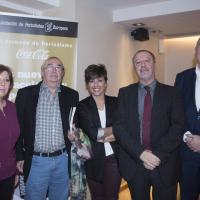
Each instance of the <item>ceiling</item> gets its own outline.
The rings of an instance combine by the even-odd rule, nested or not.
[[[141,23],[146,24],[142,27],[149,30],[149,34],[155,36],[159,38],[173,38],[178,37],[200,35],[200,0],[88,0],[113,11],[113,22],[122,24],[129,27],[132,30],[139,28],[135,27],[131,24],[137,23]],[[68,1],[66,0],[0,0],[0,12],[9,12],[23,14],[32,14],[40,16],[42,12],[48,10],[59,7],[61,1]],[[155,34],[150,31],[159,30],[163,32]]]

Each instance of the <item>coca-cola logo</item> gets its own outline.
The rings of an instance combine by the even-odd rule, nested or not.
[[[51,51],[45,50],[29,51],[23,50],[25,49],[21,49],[16,53],[16,57],[19,59],[24,59],[22,58],[28,59],[32,59],[30,58],[35,59],[41,59],[45,60],[49,57],[48,53]]]

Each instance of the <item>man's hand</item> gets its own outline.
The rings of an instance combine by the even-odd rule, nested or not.
[[[24,160],[20,161],[19,160],[16,164],[16,166],[19,172],[23,173],[23,170]]]
[[[154,168],[150,166],[145,163],[143,163],[144,167],[149,170],[154,170]]]
[[[190,134],[186,134],[186,140],[185,138],[186,143],[188,143],[192,141],[194,139],[192,138],[187,135],[192,135]]]
[[[159,167],[160,162],[161,162],[159,158],[152,153],[151,151],[147,150],[145,150],[140,156],[140,158],[146,166],[150,167],[152,169],[153,167],[153,169],[157,167],[158,165]]]
[[[187,134],[186,137],[187,135],[186,143],[187,141],[186,145],[187,143],[188,148],[194,152],[200,153],[200,137],[199,135],[195,135]]]

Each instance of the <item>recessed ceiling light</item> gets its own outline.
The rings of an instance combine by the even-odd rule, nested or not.
[[[146,24],[140,23],[136,23],[131,25],[135,26],[144,26]]]
[[[186,19],[185,17],[180,17],[178,20],[182,21]]]
[[[157,30],[153,31],[150,32],[154,33],[161,33],[163,31]]]

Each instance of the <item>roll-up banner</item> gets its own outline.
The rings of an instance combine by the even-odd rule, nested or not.
[[[52,57],[58,57],[63,62],[65,69],[65,75],[63,79],[62,84],[71,88],[76,89],[77,49],[78,22],[69,20],[34,16],[24,15],[19,15],[7,13],[0,13],[0,56],[1,54],[0,64],[2,64],[11,67],[13,71],[14,81],[13,88],[9,94],[8,99],[14,102],[15,100],[18,89],[31,85],[35,85],[42,80],[41,73],[41,66],[45,59]],[[20,186],[15,189],[13,197],[13,200],[21,200],[24,196],[25,187],[23,181],[23,176],[20,176]]]
[[[4,13],[0,13],[0,51],[1,57],[0,64],[8,66],[12,68],[14,77],[14,83],[13,88],[10,93],[8,99],[14,102],[18,89],[31,85],[35,85],[42,80],[41,75],[41,66],[44,60],[52,56],[57,57],[63,62],[65,69],[65,75],[62,82],[63,85],[76,89],[76,81],[77,47],[78,25],[77,21],[73,21],[62,19],[38,17],[39,16],[19,15]]]

